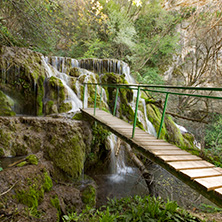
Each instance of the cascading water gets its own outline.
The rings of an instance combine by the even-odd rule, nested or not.
[[[155,136],[156,138],[157,134],[156,131],[153,125],[148,119],[147,115],[147,111],[146,106],[145,99],[141,99],[141,100],[143,104],[144,109],[144,113],[146,124],[146,129],[148,133]]]
[[[134,168],[125,165],[125,154],[123,149],[120,149],[117,155],[116,148],[117,150],[119,145],[120,147],[117,136],[116,136],[113,134],[112,134],[106,139],[108,139],[111,151],[111,175],[110,179],[115,182],[120,182],[120,181],[125,179],[125,175],[127,174],[129,175],[133,173],[134,172]]]
[[[82,108],[82,103],[80,100],[70,87],[69,85],[69,81],[70,77],[64,73],[59,72],[56,68],[60,68],[58,66],[58,59],[56,56],[53,63],[55,67],[50,67],[47,62],[49,61],[47,57],[42,59],[43,61],[43,65],[44,65],[47,72],[46,71],[46,75],[49,79],[52,75],[53,76],[59,79],[60,79],[65,88],[67,92],[68,97],[64,102],[66,103],[71,102],[72,106],[72,109],[68,112],[75,112]]]
[[[146,184],[142,177],[140,172],[138,168],[127,166],[125,163],[125,159],[123,146],[120,150],[117,156],[116,153],[116,147],[118,143],[118,139],[115,135],[111,134],[108,139],[110,145],[111,153],[111,174],[105,175],[98,175],[94,177],[96,182],[99,187],[97,190],[97,206],[104,205],[108,198],[119,198],[136,195],[148,195],[149,191],[147,188]]]
[[[140,98],[140,100],[142,103],[144,110],[144,116],[138,109],[138,118],[141,123],[143,123],[144,127],[148,133],[153,135],[156,136],[157,136],[156,130],[155,129],[152,123],[148,120],[145,99]],[[125,74],[125,78],[128,83],[131,84],[135,84],[136,82],[132,76],[130,74],[130,69],[128,65],[129,64],[124,63],[123,66],[123,73]],[[133,90],[133,100],[130,104],[133,110],[135,110],[135,106],[137,94],[137,90]]]

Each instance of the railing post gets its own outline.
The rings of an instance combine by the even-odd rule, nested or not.
[[[139,101],[140,93],[140,86],[138,86],[137,97],[136,102],[135,113],[134,118],[133,129],[132,134],[132,138],[134,138],[135,130],[137,119],[137,113]]]
[[[118,98],[119,88],[117,87],[116,86],[116,91],[115,102],[114,107],[113,114],[115,117],[116,111],[117,102]]]
[[[101,89],[100,98],[99,105],[100,107],[102,100],[103,92],[102,88],[103,89],[101,85]]]
[[[85,107],[85,91],[86,85],[87,84],[83,83],[84,87],[83,92],[83,110]]]
[[[94,116],[96,112],[96,106],[97,92],[97,84],[95,87],[95,93],[94,106]]]
[[[169,93],[166,93],[165,104],[164,102],[164,107],[163,111],[160,125],[157,137],[157,139],[159,139],[161,132],[162,127],[163,125],[165,114],[166,109],[167,105],[167,104]]]

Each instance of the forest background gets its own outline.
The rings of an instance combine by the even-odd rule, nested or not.
[[[64,56],[78,59],[83,58],[112,58],[122,60],[128,63],[131,68],[131,73],[138,82],[149,84],[170,84],[197,87],[201,86],[220,87],[222,70],[221,52],[222,42],[222,3],[216,0],[196,1],[183,0],[179,1],[169,0],[140,0],[134,1],[128,0],[37,0],[0,0],[0,45],[24,47],[49,55]],[[222,121],[220,103],[215,104],[208,100],[200,101],[196,99],[184,97],[179,99],[172,99],[170,106],[172,110],[171,114],[180,119],[193,120],[187,124],[181,121],[183,125],[192,126],[193,132],[201,141],[201,146],[212,149],[219,157],[222,150]],[[218,156],[218,162],[222,162]]]

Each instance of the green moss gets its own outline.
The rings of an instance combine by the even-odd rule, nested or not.
[[[58,106],[54,104],[54,101],[50,100],[46,102],[45,107],[45,115],[52,114],[53,113],[57,113],[58,112],[57,107]]]
[[[90,207],[95,207],[96,203],[96,190],[94,186],[92,185],[90,185],[86,187],[82,193],[82,199],[83,203],[89,206]]]
[[[195,139],[193,135],[192,134],[187,132],[188,133],[184,133],[183,136],[190,144],[194,144],[194,139]]]
[[[185,146],[183,139],[183,137],[180,131],[170,116],[166,116],[165,119],[166,126],[167,130],[167,134],[166,137],[167,141],[174,144],[179,147],[184,148]]]
[[[83,116],[82,113],[76,113],[73,117],[72,119],[75,120],[83,120]]]
[[[54,165],[68,176],[75,178],[81,175],[83,168],[85,157],[85,145],[81,137],[81,134],[77,134],[70,138],[68,134],[67,134],[62,142],[58,140],[56,136],[52,138],[50,142],[53,146],[47,148],[48,155],[51,161],[52,160],[54,164]]]
[[[52,77],[51,76],[49,80],[50,92],[50,96],[51,100],[57,100],[55,101],[59,100],[59,102],[61,102],[65,100],[65,89],[63,84],[61,80],[53,76]]]
[[[63,102],[59,107],[59,111],[58,109],[59,113],[69,112],[68,111],[72,109],[72,103],[70,102]]]
[[[37,86],[37,96],[36,100],[37,104],[37,114],[38,116],[43,114],[43,106],[44,90],[44,77],[42,76],[40,76],[37,82],[38,83]]]
[[[18,186],[15,191],[16,192],[15,197],[19,202],[31,208],[33,213],[37,214],[37,208],[39,204],[40,204],[44,197],[44,193],[50,191],[52,187],[52,182],[47,172],[45,172],[37,175],[33,178],[26,178],[26,180],[25,187],[21,188],[21,186]]]
[[[53,207],[55,207],[57,210],[57,221],[60,221],[60,219],[59,219],[62,213],[60,205],[60,203],[59,199],[57,195],[54,196],[54,197],[50,199],[50,201]]]
[[[170,116],[166,116],[165,120],[166,126],[167,131],[166,138],[168,142],[172,143],[181,148],[192,148],[194,147],[192,139],[192,137],[188,135],[187,136],[192,142],[188,141],[185,137],[181,134],[180,130],[175,124],[173,120]]]
[[[16,196],[17,200],[21,203],[29,207],[30,209],[31,207],[33,211],[37,212],[37,208],[39,204],[39,202],[43,199],[44,195],[44,191],[41,187],[39,190],[39,187],[35,185],[33,185],[29,187],[28,190],[23,190],[17,191]]]
[[[155,105],[149,104],[145,107],[147,107],[147,116],[149,120],[153,125],[157,133],[159,130],[159,129],[161,121],[162,115],[159,110]],[[164,123],[161,130],[160,139],[165,139],[166,133],[166,128],[165,123]]]
[[[17,143],[13,143],[11,147],[11,155],[16,156],[24,156],[28,154],[27,146],[25,144]]]
[[[4,150],[8,150],[6,149],[10,147],[11,133],[6,132],[2,129],[0,129],[0,145],[4,148],[1,148],[1,152],[2,154],[2,150],[4,154]]]
[[[97,124],[93,124],[92,129],[92,133],[93,137],[92,142],[92,146],[100,146],[101,144],[105,144],[105,141],[106,139],[110,134],[109,130],[106,129],[102,126]]]
[[[43,187],[44,191],[48,192],[49,191],[52,189],[53,185],[51,178],[46,171],[45,173],[44,171],[44,180]]]
[[[0,150],[0,157],[4,157],[5,153],[4,155],[4,151],[1,147]]]
[[[24,161],[22,162],[18,164],[17,163],[17,167],[22,167],[28,164],[28,162],[26,161]]]
[[[13,111],[12,110],[13,104],[14,106],[14,101],[8,97],[1,91],[0,92],[0,105],[1,103],[0,110],[0,116],[15,116],[15,112]]]
[[[75,67],[70,70],[69,75],[75,77],[79,77],[81,74],[80,69],[76,67]]]
[[[26,156],[26,161],[30,164],[34,165],[38,165],[38,159],[33,153],[31,156],[30,154],[27,158]]]

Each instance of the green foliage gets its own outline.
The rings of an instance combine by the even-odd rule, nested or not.
[[[205,144],[206,146],[202,153],[202,154],[204,158],[212,163],[217,166],[222,167],[222,115],[220,114],[212,114],[210,118],[210,123],[206,125],[205,136]]]
[[[30,47],[45,54],[51,54],[50,53],[78,58],[88,57],[89,58],[114,58],[123,60],[132,64],[131,70],[139,79],[139,81],[146,83],[161,83],[162,79],[158,76],[163,70],[162,63],[167,62],[174,51],[178,42],[178,38],[174,31],[175,26],[180,19],[178,15],[165,11],[161,6],[160,2],[155,0],[147,4],[144,0],[140,6],[140,1],[130,1],[126,0],[120,1],[115,0],[85,1],[85,3],[78,3],[78,1],[61,1],[57,0],[53,1],[43,0],[40,2],[32,0],[27,1],[23,0],[19,1],[5,1],[0,10],[0,43],[10,45],[16,45]]]
[[[105,144],[106,137],[107,138],[110,134],[111,133],[107,130],[103,128],[104,127],[98,124],[94,123],[92,127],[92,131],[93,137],[92,142],[92,146],[96,145],[97,146],[101,146],[99,145]]]
[[[44,180],[43,187],[44,191],[48,192],[52,189],[53,185],[51,177],[49,176],[47,172],[44,172]]]
[[[50,201],[53,207],[55,207],[57,210],[57,214],[58,222],[61,215],[62,212],[61,211],[60,203],[59,199],[57,195],[54,196],[54,197],[50,199]]]
[[[58,6],[57,1],[50,1],[46,0],[40,1],[34,1],[32,0],[28,1],[22,0],[20,1],[3,1],[0,10],[0,44],[3,44],[11,46],[15,45],[18,46],[24,46],[26,47],[31,46],[32,48],[42,52],[50,51],[54,46],[59,31],[54,28],[53,19],[51,16],[55,10]]]
[[[213,114],[211,117],[211,123],[206,125],[206,134],[205,139],[206,147],[209,148],[217,148],[222,149],[222,115],[218,114]]]
[[[86,187],[82,193],[82,199],[83,203],[89,206],[90,207],[95,207],[96,201],[96,190],[94,186],[90,185]]]
[[[222,210],[222,209],[215,206],[205,204],[201,204],[200,208],[201,210],[201,211],[209,213],[221,212]]]
[[[139,72],[133,73],[132,71],[132,73],[136,78],[138,82],[145,84],[157,84],[161,85],[164,84],[164,81],[161,75],[160,75],[158,67],[144,67],[141,72],[141,75]]]
[[[200,221],[199,219],[191,215],[187,212],[179,208],[176,202],[168,201],[165,203],[153,197],[147,196],[143,198],[139,196],[133,197],[128,197],[117,200],[118,199],[110,199],[106,206],[102,206],[99,210],[95,210],[88,208],[80,214],[74,213],[67,215],[63,216],[63,221],[79,221],[84,222],[88,221],[93,222],[104,222],[111,221],[109,222],[117,221],[121,222],[122,221],[148,221],[152,222],[165,221],[189,222]]]

